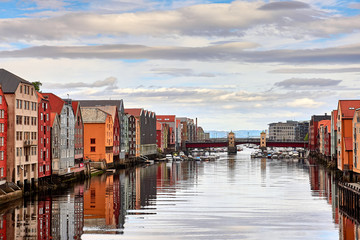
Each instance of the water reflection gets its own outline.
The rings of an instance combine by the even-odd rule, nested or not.
[[[213,162],[185,162],[161,163],[94,177],[81,184],[77,184],[67,191],[45,196],[40,196],[20,202],[15,206],[0,212],[0,239],[105,239],[112,238],[155,239],[159,238],[221,239],[342,239],[351,240],[360,239],[358,222],[350,218],[344,213],[339,213],[337,184],[333,173],[319,166],[311,159],[307,161],[268,159],[250,159],[250,155],[245,152],[231,157],[223,155],[221,159]]]

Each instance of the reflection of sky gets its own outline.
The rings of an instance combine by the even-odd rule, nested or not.
[[[123,239],[254,239],[338,239],[339,235],[337,227],[333,222],[331,205],[320,198],[312,195],[310,188],[308,171],[296,162],[285,160],[272,160],[250,159],[249,155],[242,152],[236,156],[235,162],[230,165],[225,157],[215,162],[198,163],[196,167],[204,169],[198,175],[196,184],[189,178],[185,180],[180,176],[178,181],[173,185],[163,186],[160,193],[152,203],[154,205],[138,210],[132,210],[131,215],[127,215],[125,225]],[[175,171],[179,174],[187,171],[187,161],[181,164],[182,171]],[[121,237],[105,236],[101,239],[118,239]],[[96,239],[86,234],[83,239]],[[142,214],[136,216],[137,212]]]

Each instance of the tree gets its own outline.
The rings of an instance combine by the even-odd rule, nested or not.
[[[39,81],[34,81],[36,82],[32,82],[33,85],[36,91],[41,92],[40,89],[40,88],[42,85],[43,84]]]
[[[304,141],[308,141],[309,136],[308,133],[307,133],[304,139]]]

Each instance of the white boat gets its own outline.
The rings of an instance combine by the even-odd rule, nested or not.
[[[170,154],[166,154],[166,160],[171,161],[173,161],[173,156]]]

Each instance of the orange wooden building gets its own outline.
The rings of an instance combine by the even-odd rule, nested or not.
[[[339,100],[338,105],[338,115],[337,126],[338,130],[337,133],[338,165],[338,169],[342,171],[353,171],[353,123],[352,123],[354,115],[356,109],[360,107],[360,100]]]
[[[112,116],[104,111],[99,109],[95,107],[81,107],[83,117],[84,129],[84,158],[93,161],[106,161],[107,165],[113,165],[113,123]]]

